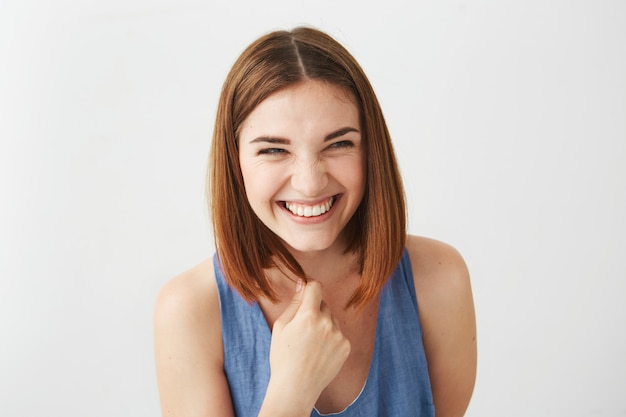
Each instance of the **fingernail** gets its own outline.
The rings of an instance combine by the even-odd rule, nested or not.
[[[298,279],[296,285],[296,293],[300,291],[301,291],[304,286],[304,283],[302,279]]]

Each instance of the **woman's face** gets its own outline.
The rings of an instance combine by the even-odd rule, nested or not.
[[[358,109],[351,95],[339,88],[319,81],[307,81],[277,92],[260,103],[244,121],[240,129],[239,142],[239,158],[248,200],[253,210],[262,222],[294,250],[300,252],[321,251],[343,243],[338,238],[362,200],[365,182],[364,159]]]

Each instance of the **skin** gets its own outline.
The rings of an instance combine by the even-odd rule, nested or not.
[[[286,243],[294,251],[302,254],[335,251],[342,242],[338,237],[356,210],[363,196],[365,182],[364,163],[361,141],[359,113],[352,97],[336,87],[319,82],[309,81],[273,94],[257,106],[242,124],[239,142],[240,162],[248,200],[253,210],[260,220]],[[312,208],[330,200],[334,201],[329,211],[319,216],[304,217],[295,215],[285,207],[285,203],[300,208]]]
[[[344,253],[343,229],[362,199],[364,183],[363,159],[356,106],[350,96],[331,86],[310,81],[271,96],[258,106],[243,124],[240,139],[240,161],[250,205],[261,220],[282,239],[312,280],[305,285],[277,270],[268,271],[281,301],[275,304],[261,298],[259,304],[272,331],[270,354],[271,378],[259,416],[309,416],[313,407],[324,413],[341,411],[354,400],[365,383],[373,351],[378,300],[371,301],[358,315],[343,308],[359,281],[356,260]],[[155,352],[162,416],[234,416],[223,367],[224,356],[221,335],[219,301],[212,263],[210,258],[168,282],[159,293],[155,308]],[[475,321],[469,274],[461,256],[451,246],[429,239],[409,235],[406,245],[411,258],[437,417],[463,416],[474,386],[476,367]],[[314,218],[296,216],[285,208],[285,201],[302,206],[313,206],[334,196],[336,200],[330,211]]]

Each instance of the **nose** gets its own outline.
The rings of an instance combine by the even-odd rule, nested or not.
[[[316,197],[325,189],[328,184],[328,176],[326,167],[324,162],[318,159],[310,161],[300,161],[294,164],[294,165],[291,177],[291,186],[304,197]]]

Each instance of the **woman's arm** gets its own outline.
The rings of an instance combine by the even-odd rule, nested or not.
[[[228,385],[223,370],[223,351],[218,294],[211,261],[207,261],[168,282],[161,290],[156,300],[154,318],[155,356],[162,417],[202,417],[213,416],[234,417]]]
[[[423,338],[433,393],[436,417],[460,417],[464,415],[472,395],[476,376],[477,351],[475,313],[468,270],[460,254],[453,248],[441,242],[413,236],[406,241],[412,264],[421,322],[423,330]]]

